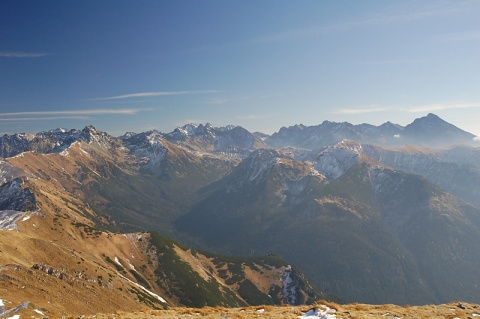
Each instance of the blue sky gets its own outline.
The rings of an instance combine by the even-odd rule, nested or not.
[[[259,1],[192,0],[158,1],[43,1],[1,0],[0,5],[0,133],[35,132],[60,127],[80,129],[89,124],[117,136],[129,131],[139,132],[153,129],[168,132],[185,123],[210,123],[215,126],[240,125],[251,131],[274,132],[282,127],[297,124],[316,125],[326,120],[341,122],[381,124],[388,121],[404,125],[431,112],[468,131],[480,136],[480,1],[285,1],[281,0]]]

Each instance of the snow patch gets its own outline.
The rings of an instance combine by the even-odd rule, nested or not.
[[[153,167],[158,165],[164,160],[166,156],[168,151],[162,142],[162,136],[157,132],[153,131],[153,132],[146,136],[145,135],[146,142],[139,145],[127,145],[128,149],[138,158],[143,159],[149,167]]]
[[[151,135],[147,136],[148,143],[153,146],[156,145],[163,146],[163,145],[160,139],[160,135],[158,134],[149,134]]]
[[[330,179],[336,179],[345,173],[349,168],[358,163],[363,152],[362,146],[360,144],[348,141],[343,141],[335,145],[324,150],[318,155],[316,160],[315,169]]]
[[[167,303],[165,299],[153,292],[127,278],[117,272],[117,275],[126,280],[135,286],[143,290],[147,293],[154,297],[163,303]]]
[[[79,147],[80,151],[82,151],[87,157],[91,158],[91,155],[81,147]]]
[[[59,153],[61,156],[65,156],[65,157],[69,156],[69,151],[70,150],[66,149],[64,150]]]
[[[27,152],[23,152],[19,154],[12,157],[13,158],[23,157],[25,155],[23,154]]]
[[[29,220],[30,218],[38,213],[36,210],[35,212],[25,213],[23,219],[22,217],[22,222]]]
[[[34,309],[33,311],[43,316],[45,316],[45,314],[41,311],[37,309]]]
[[[0,230],[16,230],[18,231],[17,223],[21,218],[25,216],[25,212],[10,210],[4,210],[0,211]]]
[[[4,309],[4,305],[3,300],[0,299],[1,303],[0,304],[0,317],[3,318],[7,317],[7,319],[19,319],[20,317],[20,315],[15,315],[8,317],[7,316],[11,314],[16,312],[21,309],[26,309],[28,306],[30,302],[28,302],[28,301],[21,304],[14,308],[7,310]]]
[[[123,267],[123,266],[120,262],[118,257],[116,256],[115,255],[114,261],[119,265]]]
[[[324,305],[323,305],[319,308],[313,308],[311,309],[303,315],[302,316],[298,316],[297,318],[304,319],[314,318],[329,319],[336,319],[336,310],[328,307]]]
[[[182,134],[186,136],[190,136],[195,135],[196,130],[197,126],[194,124],[188,124],[181,128],[178,128],[178,129]]]
[[[127,262],[132,270],[135,270],[135,268],[133,264],[131,263],[129,259],[125,259],[127,260]]]
[[[293,283],[293,279],[291,275],[292,271],[292,269],[290,265],[289,265],[287,269],[285,270],[283,275],[282,292],[284,297],[284,301],[288,304],[292,305],[296,304],[296,299],[297,301],[295,286]]]

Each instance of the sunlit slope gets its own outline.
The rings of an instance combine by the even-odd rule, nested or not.
[[[198,156],[190,153],[158,136],[161,144],[152,145],[158,149],[153,151],[150,144],[146,145],[141,156],[132,155],[128,149],[120,144],[114,150],[103,143],[77,141],[60,153],[46,154],[26,152],[9,159],[9,162],[23,169],[28,173],[46,179],[78,197],[90,205],[97,213],[103,217],[102,221],[109,230],[136,231],[158,229],[169,233],[171,222],[197,200],[197,189],[219,178],[231,169],[232,162],[208,156]]]
[[[89,186],[101,185],[102,181],[113,177],[116,170],[127,176],[136,174],[111,162],[90,145],[77,143],[61,154],[42,154],[28,153],[9,159],[10,171],[14,175],[3,174],[8,181],[0,186],[0,191],[2,202],[0,238],[1,247],[0,266],[2,285],[9,293],[0,297],[10,310],[16,305],[28,303],[26,311],[33,316],[36,309],[48,315],[60,316],[65,313],[94,313],[119,310],[152,309],[174,306],[239,306],[253,304],[280,304],[293,299],[293,303],[311,302],[321,297],[300,272],[278,257],[250,258],[229,258],[197,252],[155,233],[135,233],[123,234],[111,232],[116,226],[115,216],[97,212],[94,206],[103,202],[108,203],[108,199],[102,196],[91,198]],[[14,207],[8,203],[17,203]],[[16,170],[10,165],[17,165]]]

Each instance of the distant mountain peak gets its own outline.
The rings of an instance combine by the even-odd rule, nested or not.
[[[403,129],[403,127],[402,126],[391,122],[392,121],[388,121],[384,123],[379,126],[379,128],[390,128]]]
[[[412,141],[418,142],[414,144],[434,146],[459,143],[467,143],[472,141],[475,136],[445,121],[438,116],[430,112],[428,115],[414,120],[413,122],[405,127],[403,135],[407,137]]]
[[[88,125],[82,130],[87,131],[95,131],[96,133],[97,129],[92,125]]]

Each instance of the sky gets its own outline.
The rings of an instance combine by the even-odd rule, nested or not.
[[[283,127],[297,124],[316,125],[326,121],[379,124],[389,121],[403,126],[430,113],[480,137],[480,0],[393,1],[229,0],[175,0],[135,1],[115,0],[49,1],[0,0],[0,133],[34,133],[60,127],[81,129],[88,124],[116,136],[128,131],[141,132],[153,129],[168,132],[187,123],[210,123],[214,126],[239,125],[249,130],[271,134]]]

